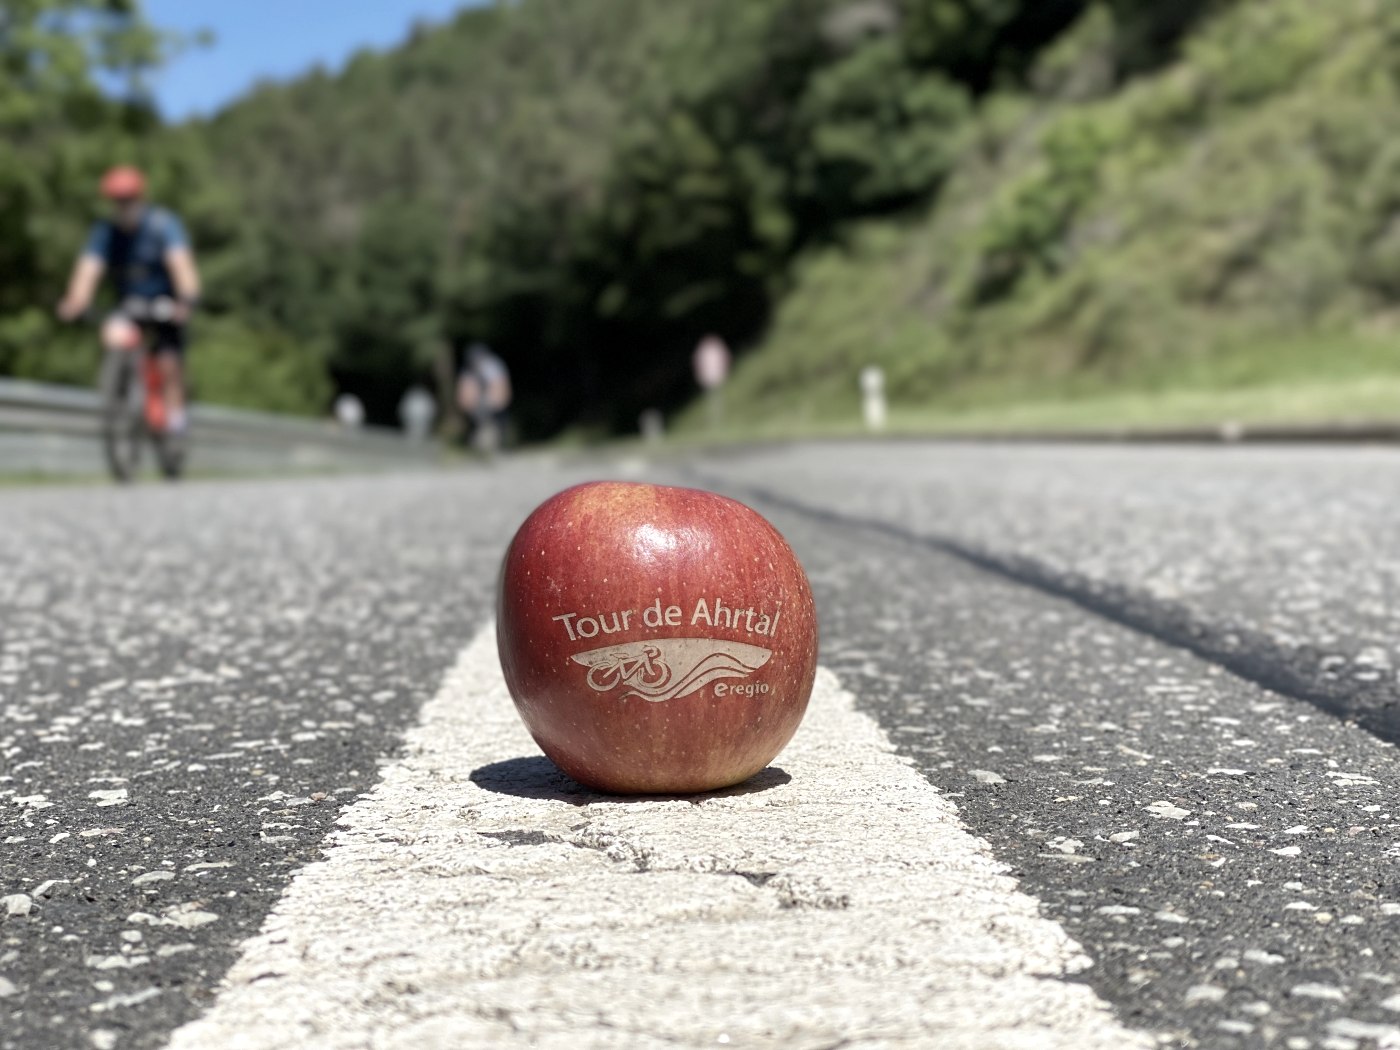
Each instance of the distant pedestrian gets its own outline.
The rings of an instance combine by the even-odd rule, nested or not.
[[[476,449],[493,454],[503,444],[509,421],[509,408],[513,398],[509,370],[503,360],[482,343],[473,343],[467,349],[457,381],[457,397],[459,406],[472,425],[471,442]]]
[[[724,419],[723,387],[728,377],[732,361],[732,355],[728,346],[720,336],[712,333],[700,340],[691,358],[697,384],[704,390],[708,425],[711,431],[716,431],[722,426]]]

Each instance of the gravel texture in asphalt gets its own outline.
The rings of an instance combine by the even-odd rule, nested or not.
[[[500,669],[494,631],[487,626],[463,656],[408,738],[407,752],[373,792],[344,812],[326,861],[305,869],[230,974],[229,986],[209,1015],[176,1033],[171,1050],[384,1047],[574,1048],[928,1046],[967,1050],[1146,1048],[1154,1041],[1123,1029],[1087,986],[1062,979],[1088,965],[1079,948],[1014,885],[983,843],[963,830],[952,806],[899,758],[830,673],[820,674],[805,724],[778,764],[738,789],[678,799],[619,799],[580,789],[539,756],[513,709]]]
[[[748,497],[815,511],[830,522],[921,541],[991,572],[1075,601],[1095,616],[1115,620],[1204,657],[1270,689],[1307,700],[1388,740],[1400,742],[1400,641],[1395,612],[1400,605],[1400,547],[1395,526],[1400,499],[1400,460],[1391,448],[1350,447],[1046,446],[873,442],[780,448],[732,456],[704,465],[692,475],[729,485]]]
[[[374,784],[383,761],[490,607],[499,554],[523,511],[562,483],[558,475],[519,470],[446,482],[442,477],[207,485],[128,491],[101,488],[0,492],[0,891],[0,1047],[9,1050],[82,1045],[86,1032],[123,1046],[160,1046],[170,1028],[206,1006],[240,939],[253,934],[295,870],[314,858],[341,808]]]
[[[1400,756],[1394,746],[1321,713],[1309,703],[1269,692],[1198,657],[918,543],[832,528],[826,519],[777,508],[771,515],[809,567],[829,640],[821,657],[978,833],[1096,962],[1082,977],[1119,1008],[1123,1018],[1184,1046],[1356,1047],[1364,1039],[1400,1041],[1400,880],[1395,863],[1400,850]]]
[[[1171,1045],[1336,1050],[1400,1045],[1400,822],[1396,724],[1400,550],[1396,453],[1380,449],[1089,448],[860,442],[711,455],[693,464],[513,462],[495,469],[410,478],[0,492],[0,1049],[156,1047],[207,1009],[245,940],[258,934],[296,872],[318,858],[338,817],[373,789],[461,651],[489,616],[500,553],[519,520],[542,498],[577,479],[642,473],[702,480],[752,503],[787,533],[812,576],[824,628],[822,662],[1018,881],[1094,963],[1075,977],[1116,1008],[1118,1021]],[[418,904],[400,893],[391,899],[406,922]],[[500,847],[534,856],[524,839]]]

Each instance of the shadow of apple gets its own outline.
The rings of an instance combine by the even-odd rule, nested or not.
[[[484,790],[522,798],[566,802],[576,805],[608,803],[625,804],[673,799],[697,803],[707,799],[738,796],[766,791],[789,783],[792,777],[780,767],[769,766],[740,784],[722,790],[694,794],[621,796],[601,793],[585,787],[566,775],[544,755],[518,757],[481,766],[471,773],[470,780]]]

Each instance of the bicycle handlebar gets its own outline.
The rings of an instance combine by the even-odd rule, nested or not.
[[[67,324],[99,325],[112,313],[116,313],[136,323],[158,323],[181,324],[188,323],[188,312],[183,320],[176,317],[180,303],[177,299],[165,295],[151,299],[129,297],[118,302],[113,311],[102,311],[90,305],[81,312],[69,318],[60,318]],[[192,308],[192,304],[186,304],[187,310]]]
[[[176,317],[180,305],[174,297],[161,296],[151,299],[128,297],[118,304],[117,311],[136,322],[179,323]]]

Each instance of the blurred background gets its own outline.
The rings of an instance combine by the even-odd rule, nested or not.
[[[98,357],[92,332],[58,325],[52,311],[89,224],[104,212],[95,185],[111,164],[136,163],[150,176],[153,198],[185,218],[206,280],[189,372],[200,401],[321,418],[352,394],[370,423],[398,426],[409,389],[431,391],[446,435],[461,432],[458,377],[470,344],[488,345],[510,369],[511,425],[523,441],[600,439],[655,428],[752,436],[850,431],[867,426],[871,385],[883,378],[890,427],[917,430],[1392,418],[1400,413],[1400,5],[1374,0],[521,0],[505,2],[279,0],[0,0],[0,376],[92,387]],[[734,352],[721,409],[702,398],[695,349],[706,341]]]

